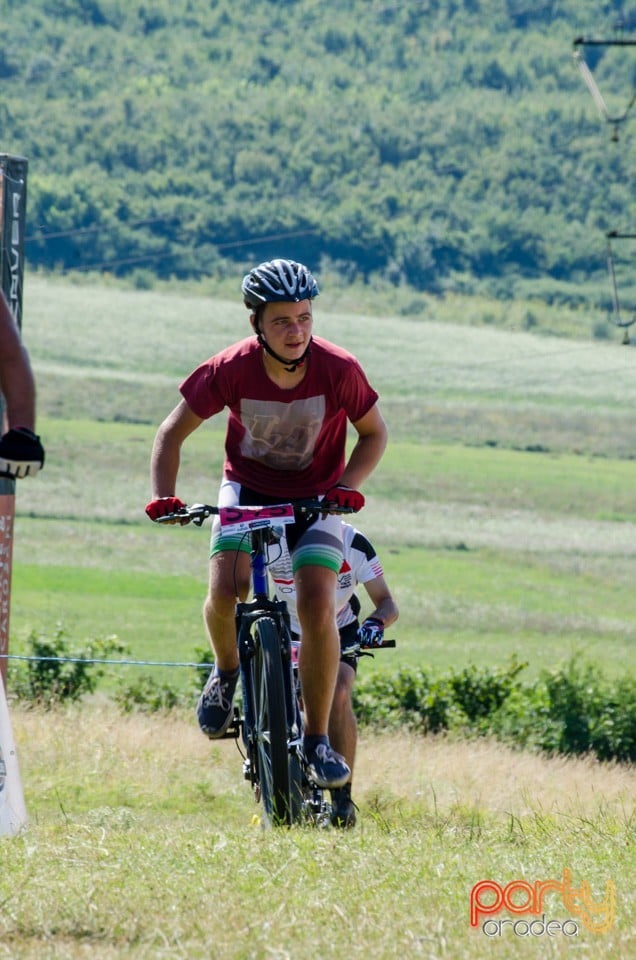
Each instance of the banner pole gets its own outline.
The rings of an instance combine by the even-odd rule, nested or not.
[[[24,158],[0,153],[0,283],[18,328],[22,327],[25,228],[28,161]],[[0,476],[0,654],[8,655],[9,651],[9,636],[13,535],[15,511],[15,479]],[[0,679],[6,687],[7,659],[0,659]],[[0,393],[0,423],[4,434],[4,401]]]

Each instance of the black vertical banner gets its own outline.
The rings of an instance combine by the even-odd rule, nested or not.
[[[22,314],[27,184],[28,162],[25,158],[0,154],[0,245],[1,285],[18,325],[22,327]]]
[[[26,192],[28,163],[25,158],[0,154],[0,280],[2,288],[18,326],[22,328],[22,318],[26,208]],[[9,628],[15,495],[15,480],[0,476],[0,681],[6,682],[7,655],[9,651]],[[3,420],[4,404],[0,393],[0,424]]]

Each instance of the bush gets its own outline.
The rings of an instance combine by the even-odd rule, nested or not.
[[[513,659],[507,667],[479,668],[472,666],[450,672],[433,681],[423,670],[402,670],[393,676],[382,674],[359,681],[354,690],[354,710],[360,723],[386,727],[404,726],[424,732],[456,730],[475,735],[491,735],[511,744],[538,749],[551,754],[593,754],[601,761],[636,762],[636,678],[623,678],[612,685],[593,665],[580,663],[574,658],[566,664],[544,672],[535,680],[524,684],[518,678],[525,665]]]
[[[148,675],[143,675],[119,689],[115,695],[115,701],[124,712],[130,713],[135,710],[152,713],[168,711],[177,707],[189,705],[191,698],[180,692],[167,682],[159,682],[154,678]]]
[[[451,693],[445,681],[432,682],[423,670],[410,671],[402,668],[396,675],[377,674],[356,685],[353,692],[353,708],[360,723],[379,726],[392,729],[403,726],[425,733],[436,733],[449,728],[452,721],[453,706]]]
[[[198,665],[194,668],[196,679],[196,687],[199,694],[203,689],[211,670],[211,666],[214,662],[214,656],[209,645],[207,646],[197,646],[194,651],[195,663]]]
[[[198,646],[194,649],[193,668],[196,680],[193,694],[185,693],[164,681],[158,681],[150,675],[144,675],[125,685],[115,694],[115,700],[124,712],[131,712],[136,709],[146,712],[154,712],[167,711],[176,707],[191,707],[202,691],[209,675],[213,661],[213,655],[209,646]]]
[[[510,742],[536,747],[546,752],[578,755],[590,752],[602,761],[614,760],[633,763],[636,759],[636,682],[633,678],[619,679],[613,687],[592,665],[582,665],[572,660],[565,665],[544,673],[532,684],[508,699],[491,723],[491,732]]]
[[[19,699],[30,701],[47,707],[59,702],[79,700],[85,694],[94,692],[99,678],[104,674],[104,666],[94,661],[128,653],[125,646],[115,635],[100,639],[88,639],[82,648],[70,648],[64,629],[59,623],[52,637],[32,632],[28,641],[30,659],[11,666],[11,689]]]
[[[516,685],[518,675],[528,665],[512,659],[509,667],[489,669],[478,668],[473,665],[466,667],[458,673],[451,673],[448,677],[447,683],[453,695],[453,701],[471,723],[490,716],[503,705]]]

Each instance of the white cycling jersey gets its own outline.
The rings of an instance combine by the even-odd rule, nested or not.
[[[370,541],[358,530],[350,524],[343,522],[343,546],[344,558],[338,576],[336,600],[337,626],[341,628],[356,620],[356,613],[350,603],[357,585],[366,583],[384,575],[381,563]],[[297,614],[296,593],[292,569],[291,557],[284,536],[280,542],[270,545],[268,549],[268,568],[273,584],[276,598],[286,601],[290,616],[292,630],[300,635],[300,627]]]

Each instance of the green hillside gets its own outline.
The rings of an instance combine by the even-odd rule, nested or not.
[[[430,293],[459,292],[610,304],[605,266],[605,233],[629,230],[634,211],[632,184],[635,116],[622,123],[617,143],[601,119],[572,59],[575,37],[615,36],[621,5],[587,0],[342,0],[153,0],[3,0],[3,33],[12,39],[0,52],[0,150],[29,158],[28,258],[31,268],[109,272],[150,286],[157,277],[210,278],[218,284],[248,263],[275,255],[294,256],[347,282],[406,284]],[[636,48],[595,48],[588,59],[612,114],[624,112],[632,94]]]

